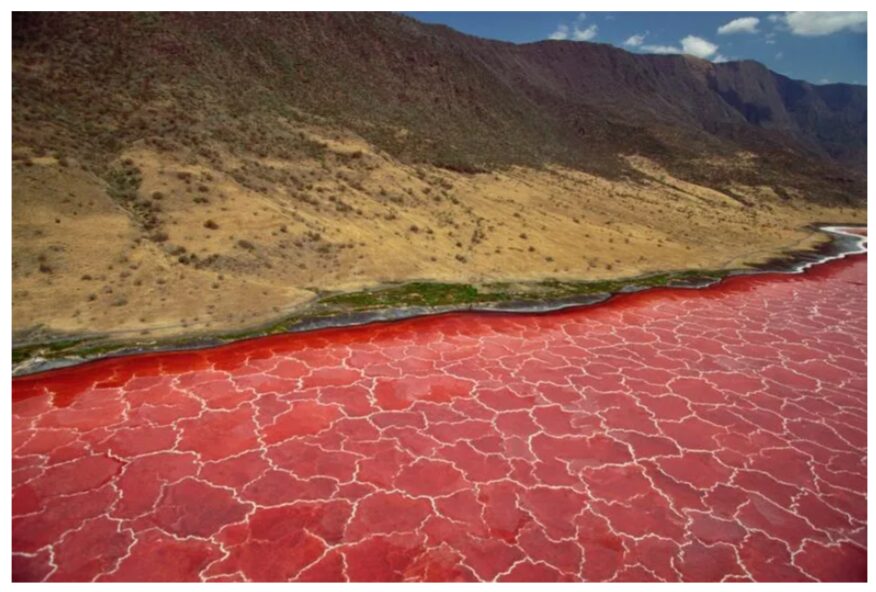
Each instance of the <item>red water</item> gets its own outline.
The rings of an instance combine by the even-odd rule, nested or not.
[[[13,380],[13,576],[15,580],[354,580],[687,580],[866,580],[866,257],[860,256],[816,267],[803,275],[736,278],[706,290],[662,290],[619,297],[604,305],[544,316],[456,314],[362,327],[259,339],[204,351],[126,357]]]

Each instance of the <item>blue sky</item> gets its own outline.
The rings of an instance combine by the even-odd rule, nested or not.
[[[553,12],[542,13],[530,12],[409,12],[409,16],[424,22],[445,24],[459,31],[481,37],[519,43],[532,42],[552,38],[608,43],[638,53],[687,53],[715,61],[753,59],[786,76],[819,84],[838,82],[866,84],[866,13],[796,12],[792,13],[712,12],[599,12],[577,13]]]

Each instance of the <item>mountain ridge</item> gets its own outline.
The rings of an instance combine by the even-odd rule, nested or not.
[[[630,173],[616,156],[635,152],[654,159],[683,177],[718,187],[730,186],[734,173],[703,165],[702,155],[725,157],[738,152],[753,152],[759,159],[759,181],[777,186],[784,182],[811,192],[813,199],[862,197],[866,146],[866,88],[847,85],[820,87],[782,76],[751,60],[716,64],[686,55],[639,55],[607,44],[551,40],[520,44],[477,38],[443,26],[424,24],[405,16],[382,13],[237,14],[231,22],[220,14],[161,14],[153,16],[89,15],[86,22],[77,15],[17,16],[17,36],[16,50],[22,54],[42,42],[33,32],[47,29],[61,39],[85,31],[95,55],[102,48],[123,58],[111,67],[128,80],[139,75],[118,66],[157,57],[162,66],[149,68],[157,83],[208,95],[244,112],[281,113],[294,106],[352,128],[398,158],[467,170],[485,170],[495,166],[561,164],[609,176]],[[65,67],[67,58],[56,54],[48,58]],[[52,18],[63,23],[66,32],[50,26]],[[228,97],[227,85],[246,91]],[[842,191],[830,186],[837,179],[843,179]]]

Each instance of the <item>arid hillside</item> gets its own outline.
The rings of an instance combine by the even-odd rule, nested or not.
[[[251,326],[291,313],[324,292],[361,289],[387,282],[431,280],[478,285],[555,279],[596,280],[670,270],[738,267],[822,240],[805,226],[815,221],[864,221],[866,90],[850,85],[816,86],[784,78],[753,62],[714,64],[690,57],[634,55],[602,44],[546,42],[521,46],[478,39],[390,14],[71,14],[15,14],[13,21],[13,328],[17,343],[90,333],[150,338]]]

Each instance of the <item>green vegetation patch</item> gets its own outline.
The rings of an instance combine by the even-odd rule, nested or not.
[[[126,202],[134,200],[137,196],[137,192],[142,182],[142,178],[139,170],[131,164],[125,164],[120,168],[114,168],[109,170],[104,177],[107,183],[107,191],[110,196],[117,201]]]
[[[66,352],[74,349],[88,340],[84,338],[80,339],[71,339],[13,347],[12,352],[12,360],[13,364],[18,364],[28,359],[38,356],[48,359],[59,357],[66,355]]]
[[[475,304],[499,303],[512,301],[541,303],[578,296],[615,293],[625,289],[671,286],[691,283],[716,281],[727,275],[728,271],[706,272],[691,270],[658,274],[627,279],[594,281],[571,281],[549,280],[537,283],[514,285],[506,281],[477,287],[473,285],[429,282],[415,282],[362,291],[329,295],[320,299],[318,305],[322,310],[343,309],[355,311],[416,306],[426,306],[430,307]]]
[[[422,306],[437,306],[455,304],[467,304],[500,300],[504,300],[502,293],[482,293],[474,286],[467,284],[456,284],[425,282],[415,282],[389,288],[333,295],[320,299],[320,305],[337,305],[355,308]]]

